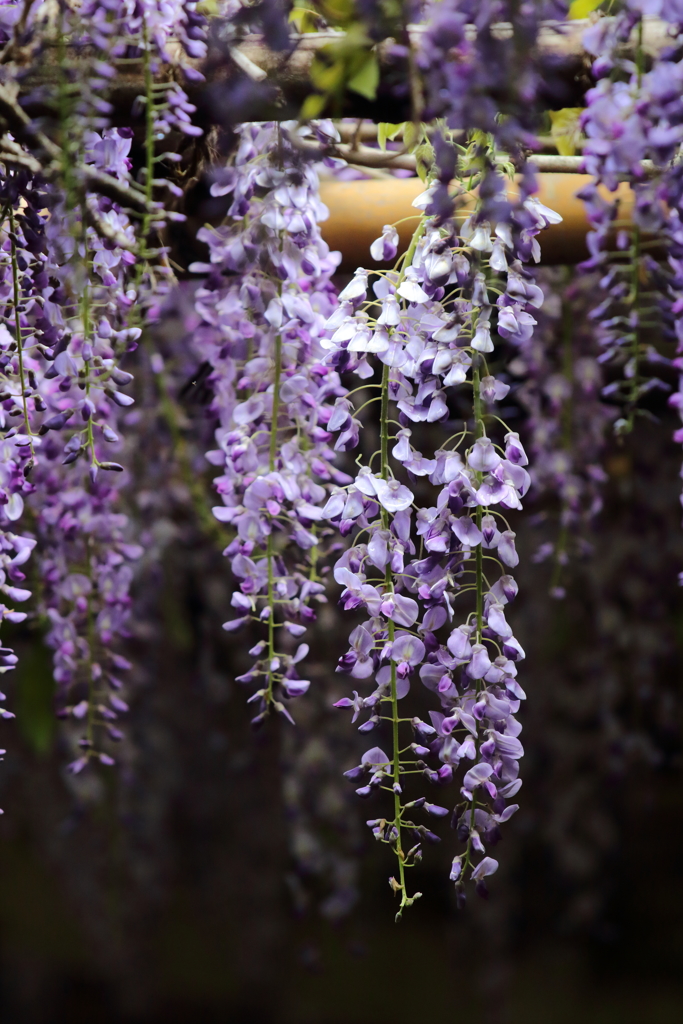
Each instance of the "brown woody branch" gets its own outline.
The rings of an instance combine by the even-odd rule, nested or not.
[[[16,166],[22,166],[34,173],[39,173],[49,182],[59,177],[62,159],[62,149],[39,129],[19,105],[16,85],[0,84],[0,126],[12,133],[15,141],[3,137],[1,144],[8,162]],[[127,208],[142,212],[148,211],[148,205],[144,193],[134,185],[127,184],[108,174],[93,167],[78,162],[75,168],[76,175],[86,189],[107,197]],[[17,143],[23,144],[36,155],[29,156],[21,151]]]
[[[212,18],[209,39],[214,40],[206,60],[189,62],[206,75],[206,82],[187,82],[186,87],[193,101],[200,102],[204,119],[252,120],[285,119],[297,115],[303,100],[311,91],[310,72],[315,57],[327,46],[342,41],[344,32],[329,31],[291,36],[291,49],[281,52],[271,51],[258,35],[247,36],[237,45],[220,44],[225,19]],[[539,31],[537,55],[552,62],[553,73],[565,80],[568,96],[577,105],[590,82],[592,56],[585,51],[582,40],[588,21],[545,22]],[[387,38],[377,46],[381,74],[377,100],[369,101],[354,93],[347,92],[342,113],[378,121],[402,121],[408,112],[391,94],[391,82],[405,78],[407,67],[394,55],[393,40]],[[142,62],[122,65],[107,97],[123,116],[129,117],[133,100],[143,92]],[[226,115],[220,102],[206,102],[207,93],[222,85],[236,82],[244,75],[262,87],[255,95],[248,112],[233,111]],[[643,24],[643,49],[647,59],[653,58],[672,42],[669,26],[661,20],[647,17]],[[23,84],[27,92],[57,80],[56,52],[47,47],[38,68],[27,73]],[[494,27],[494,35],[501,40],[512,36],[512,25],[502,23]],[[623,57],[635,56],[636,40],[635,31],[622,48]],[[409,33],[416,45],[425,30],[423,26],[410,26]],[[78,54],[73,54],[73,61],[78,64]]]

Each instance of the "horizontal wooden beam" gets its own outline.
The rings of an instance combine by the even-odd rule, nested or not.
[[[291,50],[280,52],[270,51],[258,36],[248,36],[226,57],[225,51],[210,51],[204,70],[211,85],[233,78],[231,67],[245,59],[249,66],[264,75],[262,100],[253,105],[262,104],[262,113],[257,116],[249,114],[250,120],[281,119],[297,115],[301,104],[311,90],[310,78],[311,64],[320,51],[344,38],[344,33],[330,31],[291,36]],[[593,58],[583,47],[583,35],[590,22],[586,20],[563,22],[544,22],[539,32],[537,50],[539,57],[546,58],[555,76],[563,81],[564,93],[557,98],[561,106],[581,106],[586,88],[592,84],[590,69]],[[393,52],[393,39],[386,39],[377,45],[380,68],[380,80],[376,100],[370,101],[348,90],[341,110],[333,113],[397,123],[410,117],[405,101],[395,99],[391,86],[398,81],[404,82],[408,73],[407,63],[397,60]],[[672,43],[669,25],[660,19],[648,17],[643,22],[642,45],[646,60],[650,60]],[[635,29],[621,50],[621,56],[635,58],[637,34]],[[511,38],[513,29],[509,23],[501,23],[493,27],[493,35],[500,39]],[[411,40],[417,46],[426,29],[421,24],[408,27]],[[221,39],[221,26],[216,22],[209,37]],[[471,36],[477,31],[471,26]]]
[[[328,31],[292,36],[292,53],[276,53],[267,49],[259,36],[247,37],[236,48],[249,59],[251,64],[265,72],[267,76],[293,85],[308,84],[311,64],[316,54],[331,43],[340,42],[344,37],[344,32]],[[584,32],[592,22],[584,19],[564,22],[550,21],[542,23],[538,36],[537,51],[540,55],[566,61],[568,70],[589,64],[594,58],[586,52],[583,43]],[[652,16],[643,19],[642,47],[646,58],[653,58],[673,42],[668,23]],[[635,57],[638,31],[634,29],[620,51],[623,57]],[[390,61],[393,40],[386,40],[377,45],[380,67]],[[508,22],[493,26],[493,36],[501,40],[512,38],[514,28]],[[408,28],[411,41],[417,46],[426,29],[425,25],[413,25]],[[472,39],[476,37],[476,28],[471,26],[469,33]]]
[[[280,52],[269,49],[259,35],[247,36],[234,48],[222,42],[228,36],[226,20],[214,16],[209,23],[209,52],[206,60],[189,62],[205,74],[206,82],[188,82],[187,88],[193,101],[198,102],[203,121],[236,123],[245,120],[285,119],[297,116],[303,101],[310,91],[310,72],[314,57],[326,47],[343,39],[345,33],[332,31],[292,35],[290,48]],[[584,50],[582,39],[587,21],[545,22],[540,30],[537,47],[539,55],[552,59],[553,68],[567,83],[567,99],[580,104],[583,92],[590,81],[591,56]],[[392,96],[392,83],[405,79],[407,69],[392,53],[392,40],[386,39],[376,46],[381,70],[377,99],[370,101],[352,92],[347,92],[342,110],[333,113],[367,118],[371,120],[399,122],[409,116],[403,102]],[[143,92],[142,64],[126,62],[113,82],[107,95],[120,115],[130,117],[130,108],[135,97]],[[48,47],[39,66],[26,72],[22,80],[22,90],[26,95],[40,85],[49,85],[57,80],[57,51]],[[647,59],[652,58],[672,43],[668,25],[659,19],[644,18],[643,47]],[[494,27],[494,35],[503,39],[512,36],[512,26],[502,23]],[[633,56],[635,52],[635,33],[623,47],[623,56]],[[411,26],[408,33],[416,44],[425,30],[424,26]],[[245,78],[253,80],[251,90],[236,92],[233,87]],[[70,62],[78,64],[79,55],[69,54]]]
[[[407,249],[419,214],[410,204],[425,187],[417,178],[392,179],[379,181],[323,182],[321,186],[321,198],[330,211],[329,219],[322,224],[323,235],[330,248],[342,252],[341,272],[351,272],[359,266],[374,266],[368,251],[372,241],[381,235],[384,224],[396,223],[402,252]],[[539,200],[563,217],[562,223],[548,228],[540,236],[543,263],[549,265],[573,264],[587,258],[586,235],[590,228],[583,203],[575,193],[593,179],[589,176],[563,173],[540,174]],[[630,222],[634,198],[629,187],[622,183],[616,193],[604,193],[620,200],[620,221]],[[463,219],[468,215],[468,207],[463,207],[458,216]],[[515,186],[510,184],[509,194],[514,196]]]
[[[385,169],[389,171],[393,168],[412,171],[417,174],[417,163],[414,155],[400,151],[385,151],[375,148],[342,143],[325,149],[320,147],[321,158],[325,155],[339,156],[351,165],[361,168]],[[582,156],[568,156],[556,154],[531,154],[530,159],[539,173],[555,173],[580,174],[585,170]],[[658,168],[652,160],[641,160],[639,165],[641,171],[647,178],[656,175]],[[307,153],[311,153],[312,147],[307,145]]]

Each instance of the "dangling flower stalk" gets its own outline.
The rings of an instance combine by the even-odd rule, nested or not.
[[[536,118],[533,49],[538,28],[537,11],[505,3],[504,12],[516,27],[509,39],[501,40],[491,27],[504,16],[500,6],[453,0],[432,6],[417,61],[424,77],[426,115],[439,121],[430,142],[419,132],[420,164],[432,162],[432,179],[414,205],[424,212],[405,262],[381,273],[372,288],[382,311],[374,315],[375,300],[367,300],[368,271],[361,268],[340,295],[340,308],[328,321],[332,365],[371,377],[370,353],[382,361],[382,453],[388,452],[388,399],[395,401],[400,417],[392,455],[419,486],[421,476],[442,489],[430,508],[392,474],[385,456],[378,476],[369,462],[349,487],[330,498],[325,513],[344,535],[357,528],[356,540],[334,567],[344,609],[365,608],[370,618],[355,629],[338,667],[360,681],[375,676],[376,688],[368,697],[343,698],[337,705],[372,711],[359,730],[369,733],[383,721],[376,709],[389,701],[392,754],[375,747],[365,752],[360,765],[346,773],[351,780],[370,775],[356,793],[365,799],[381,788],[394,793],[394,817],[368,821],[377,839],[392,846],[399,860],[399,880],[389,879],[401,901],[398,914],[416,898],[406,893],[404,871],[421,859],[421,843],[439,841],[431,830],[406,819],[405,810],[414,807],[441,818],[449,811],[420,797],[405,802],[402,792],[409,775],[422,773],[435,785],[449,782],[462,759],[475,761],[462,780],[462,802],[452,819],[466,850],[453,861],[451,876],[461,903],[467,870],[482,896],[498,862],[485,855],[475,866],[473,855],[486,853],[482,838],[496,842],[499,825],[517,809],[505,802],[519,790],[520,727],[514,716],[524,695],[515,678],[524,653],[506,620],[504,608],[518,590],[505,568],[518,564],[514,535],[500,509],[518,509],[530,482],[519,436],[490,410],[510,389],[490,373],[485,357],[494,351],[492,333],[515,347],[530,337],[543,296],[522,265],[541,256],[536,234],[560,218],[534,200],[535,176],[523,157]],[[437,695],[444,712],[430,711],[431,722],[399,717],[396,703],[405,696],[416,668],[424,685]],[[459,417],[463,426],[428,458],[414,445],[421,426]],[[359,413],[346,397],[337,402],[338,449],[348,450],[358,445]],[[396,254],[396,227],[388,224],[371,248],[373,258],[387,262]],[[464,192],[478,188],[475,212],[458,228],[453,213]],[[455,598],[469,593],[474,606],[463,623],[452,630]],[[515,161],[521,171],[518,200],[507,197],[501,167],[513,174]],[[409,720],[415,731],[415,741],[401,749],[400,724]],[[487,436],[487,418],[506,429],[501,445]],[[490,557],[504,572],[492,586],[483,563]],[[454,388],[467,382],[473,391],[469,410]],[[402,830],[411,831],[418,843],[404,854]],[[370,565],[382,572],[381,582],[367,579]],[[437,771],[424,759],[438,757]],[[504,112],[498,105],[501,94],[507,96]],[[410,505],[418,508],[413,527]],[[498,559],[483,553],[496,548]]]
[[[519,346],[509,369],[522,380],[515,394],[527,416],[521,430],[532,461],[530,499],[549,503],[550,507],[536,516],[536,524],[543,529],[543,540],[532,558],[534,562],[553,561],[548,592],[559,600],[565,596],[566,568],[571,560],[591,553],[590,529],[603,504],[602,489],[607,477],[602,462],[609,428],[617,413],[615,408],[601,400],[604,373],[599,358],[601,353],[595,325],[589,316],[597,283],[595,275],[572,275],[564,268],[558,272],[549,268],[537,272],[536,279],[546,298],[533,336]]]
[[[15,335],[17,351],[19,382],[21,390],[24,427],[31,453],[31,461],[25,466],[25,475],[29,474],[35,455],[33,445],[32,430],[28,413],[27,395],[31,393],[27,388],[27,384],[24,367],[23,335],[20,313],[21,295],[20,291],[16,244],[16,227],[13,207],[10,203],[9,210],[12,276]]]
[[[403,820],[404,808],[402,801],[402,768],[400,738],[400,725],[402,720],[399,714],[396,663],[392,658],[390,665],[390,688],[388,700],[390,704],[390,717],[392,733],[392,786],[394,802],[394,818],[389,832],[395,836],[394,850],[396,855],[399,877],[393,884],[394,890],[400,892],[401,901],[395,920],[401,919],[404,907],[410,906],[421,894],[408,895],[405,872],[406,864],[406,854],[403,849],[402,831],[407,827]],[[389,438],[390,364],[384,363],[382,370],[380,425],[381,435],[381,453],[380,476],[388,484],[390,477],[389,450]],[[422,217],[414,233],[409,247],[403,258],[403,268],[397,279],[397,292],[405,277],[405,270],[410,266],[418,244],[425,231],[426,221]],[[385,569],[384,595],[394,594],[391,567],[388,562]],[[395,622],[390,618],[387,623],[388,641],[392,646],[395,639]],[[389,531],[389,511],[383,506],[381,512],[382,531]]]
[[[380,474],[364,464],[352,484],[330,497],[325,512],[344,535],[357,526],[356,542],[338,559],[334,577],[344,588],[341,598],[343,608],[365,608],[371,618],[352,631],[350,651],[340,659],[339,669],[362,681],[374,675],[377,688],[366,697],[343,698],[337,706],[354,707],[354,720],[366,708],[372,712],[361,728],[363,733],[390,722],[391,754],[376,746],[365,753],[360,765],[345,774],[353,780],[369,773],[369,782],[356,791],[363,798],[382,788],[393,793],[394,815],[369,821],[377,839],[392,846],[400,868],[390,887],[401,896],[398,917],[420,894],[407,895],[405,870],[421,858],[421,841],[439,841],[433,831],[406,818],[406,810],[420,808],[440,818],[448,811],[419,797],[406,801],[403,793],[410,776],[423,773],[433,784],[446,784],[463,757],[478,762],[463,778],[464,801],[454,818],[467,850],[455,859],[452,874],[460,899],[464,894],[461,876],[469,869],[481,893],[497,864],[490,856],[473,865],[474,852],[484,853],[480,832],[492,832],[517,809],[504,803],[519,787],[516,763],[522,752],[514,715],[524,694],[516,682],[516,661],[524,657],[502,610],[518,589],[507,574],[491,588],[484,569],[484,545],[511,567],[518,563],[513,534],[497,506],[518,509],[529,482],[524,451],[517,435],[505,426],[504,449],[487,437],[486,420],[503,421],[486,411],[510,389],[491,375],[484,357],[494,350],[491,334],[496,314],[498,336],[516,341],[529,336],[542,294],[525,275],[518,260],[509,265],[504,254],[528,251],[533,237],[555,216],[530,198],[523,199],[520,228],[514,218],[492,230],[473,217],[459,229],[452,219],[431,214],[435,182],[414,203],[423,213],[409,250],[392,271],[381,272],[373,287],[377,301],[367,298],[369,272],[361,268],[340,295],[340,307],[328,321],[330,360],[337,369],[354,369],[363,379],[371,376],[370,353],[379,357],[382,368]],[[461,430],[430,458],[414,447],[420,423],[436,424],[450,417],[449,398],[460,408],[460,398],[448,392],[469,379],[474,398]],[[415,530],[421,556],[404,565],[404,554],[416,555],[409,508],[416,503],[413,491],[395,478],[389,459],[389,401],[395,401],[400,417],[392,454],[414,480],[424,477],[442,488],[434,508],[418,504]],[[408,694],[410,676],[417,668],[425,687],[437,693],[445,714],[429,711],[432,723],[400,716],[398,702]],[[339,399],[333,422],[341,431],[337,447],[352,448],[358,444],[357,412],[347,396]],[[453,618],[455,597],[471,593],[475,608],[443,644],[438,632]],[[371,250],[376,258],[387,260],[396,252],[396,229],[388,225]],[[400,734],[403,723],[412,724],[415,740],[403,747]],[[419,841],[406,853],[402,839],[405,829]],[[463,458],[457,450],[469,435],[473,440]],[[442,761],[437,771],[423,760],[431,755]],[[487,791],[493,806],[489,810],[477,790]],[[489,289],[500,295],[494,307],[489,301]],[[371,566],[383,575],[370,583]],[[495,275],[507,273],[504,286]],[[490,728],[476,726],[489,718]]]
[[[32,535],[15,533],[15,524],[23,517],[26,499],[34,489],[29,477],[35,461],[33,432],[29,409],[29,398],[36,404],[36,379],[25,352],[25,341],[28,333],[23,301],[23,285],[31,290],[31,268],[29,254],[21,250],[22,235],[17,222],[15,204],[20,211],[23,197],[27,211],[31,202],[31,180],[22,172],[11,174],[5,172],[0,180],[0,198],[3,204],[0,224],[0,284],[5,300],[4,312],[0,321],[0,380],[2,384],[2,404],[0,408],[0,424],[5,434],[0,447],[0,589],[4,600],[18,603],[27,601],[31,595],[29,590],[15,584],[24,583],[25,575],[21,567],[28,561],[36,542]],[[19,659],[11,648],[2,645],[0,649],[0,675],[14,669]],[[19,623],[27,619],[27,614],[7,607],[4,603],[0,605],[0,621]],[[9,424],[7,419],[19,415],[22,419],[23,431]],[[14,718],[13,714],[2,707],[0,713],[3,719]],[[6,700],[2,693],[0,701]]]
[[[273,709],[289,718],[285,700],[307,691],[310,681],[299,679],[296,667],[309,648],[303,643],[292,656],[275,640],[284,631],[298,638],[315,616],[312,605],[325,599],[316,571],[321,539],[314,530],[329,481],[347,479],[333,464],[334,453],[329,449],[330,400],[343,392],[337,374],[323,366],[319,337],[334,297],[329,278],[338,260],[321,239],[317,222],[327,214],[317,195],[317,177],[290,136],[302,130],[290,124],[242,125],[235,163],[217,175],[212,194],[233,196],[226,224],[218,229],[202,229],[198,237],[209,245],[211,263],[192,265],[191,270],[209,275],[196,292],[196,308],[203,321],[192,342],[200,362],[212,366],[213,413],[220,421],[216,433],[221,449],[207,454],[213,465],[225,464],[225,472],[215,482],[224,504],[213,510],[219,522],[233,524],[237,534],[226,549],[241,587],[231,599],[240,616],[224,626],[231,631],[251,620],[264,624],[267,636],[250,651],[257,660],[253,670],[239,677],[244,683],[263,681],[251,699],[259,702],[256,726]],[[332,127],[313,127],[322,136]]]
[[[639,0],[628,0],[623,9],[612,18],[599,20],[585,32],[584,45],[596,57],[592,69],[599,82],[586,95],[587,105],[580,120],[587,137],[583,152],[585,168],[595,179],[580,192],[593,230],[587,236],[590,257],[579,269],[602,271],[600,286],[607,296],[590,313],[596,322],[603,351],[600,361],[623,369],[623,379],[612,380],[602,394],[616,401],[621,414],[613,425],[618,436],[631,432],[641,411],[642,399],[653,389],[668,390],[668,384],[644,372],[645,363],[668,365],[668,360],[647,341],[648,328],[661,332],[666,311],[656,300],[661,295],[663,274],[649,252],[669,233],[671,210],[671,160],[680,141],[680,98],[669,84],[682,78],[683,66],[674,56],[656,58],[650,71],[645,70],[642,5]],[[621,182],[628,182],[634,195],[633,224],[630,231],[618,220],[621,199],[606,200],[597,187],[603,185],[614,194]],[[635,28],[636,40],[635,64],[623,60],[618,52]],[[651,160],[653,167],[647,174],[642,161]]]

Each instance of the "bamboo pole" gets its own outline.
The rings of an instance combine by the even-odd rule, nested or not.
[[[323,237],[331,249],[342,251],[341,272],[352,272],[356,267],[373,265],[369,255],[369,246],[382,232],[383,225],[396,223],[402,252],[407,248],[419,214],[411,205],[412,201],[425,187],[418,178],[392,178],[380,181],[322,182],[321,197],[330,212],[329,219],[322,224]],[[593,180],[590,176],[566,173],[539,174],[540,186],[538,199],[563,217],[562,223],[548,228],[541,234],[542,263],[550,265],[572,264],[587,258],[586,235],[590,228],[583,203],[576,195],[577,191]],[[621,184],[616,193],[603,193],[611,198],[620,200],[620,220],[630,221],[633,205],[633,195],[627,184]],[[474,198],[462,208],[457,215],[462,220],[467,216],[473,202]],[[514,195],[515,186],[511,184],[508,195]]]

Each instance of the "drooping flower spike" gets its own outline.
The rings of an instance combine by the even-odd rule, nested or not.
[[[58,707],[83,727],[78,743],[82,751],[71,767],[77,773],[93,756],[105,763],[114,763],[104,740],[121,738],[113,722],[125,707],[118,674],[128,663],[112,648],[117,635],[125,635],[132,573],[129,563],[141,550],[130,540],[118,493],[124,467],[115,461],[122,418],[134,399],[126,391],[133,378],[117,364],[135,348],[142,330],[130,317],[143,303],[143,274],[151,253],[147,236],[156,218],[150,179],[141,194],[131,183],[131,130],[107,128],[112,107],[99,93],[116,74],[113,62],[136,47],[150,71],[155,61],[172,61],[167,48],[171,36],[182,38],[184,51],[197,58],[205,52],[194,4],[150,4],[82,4],[77,13],[57,4],[50,30],[56,33],[60,56],[56,96],[45,93],[44,104],[54,107],[55,132],[62,145],[59,175],[46,184],[39,175],[8,169],[4,177],[3,278],[7,291],[6,368],[15,379],[6,403],[7,414],[21,413],[22,428],[15,422],[5,439],[4,475],[13,482],[7,510],[17,521],[29,501],[35,538],[5,534],[6,572],[16,579],[37,538],[39,546],[40,608],[51,623],[46,640],[54,648]],[[158,118],[165,110],[167,123],[195,135],[178,85],[172,88],[178,102],[160,101],[156,93],[145,97],[149,113],[146,146],[148,172],[156,163],[155,140],[169,130]],[[78,48],[80,42],[94,44],[77,78],[67,57],[67,46]],[[111,195],[137,204],[134,211],[125,210]],[[102,184],[103,194],[93,190],[84,182]],[[29,593],[14,587],[16,600]],[[22,613],[6,611],[18,621]],[[144,209],[141,220],[130,217]]]
[[[515,396],[527,415],[521,429],[532,458],[530,500],[542,500],[551,507],[537,515],[538,525],[543,528],[543,539],[533,557],[534,562],[550,561],[549,592],[554,598],[564,598],[572,559],[591,554],[590,528],[603,507],[602,493],[607,476],[602,464],[608,431],[618,412],[601,397],[605,371],[598,360],[601,353],[593,321],[588,317],[597,279],[584,274],[568,279],[566,268],[540,268],[535,277],[546,299],[537,316],[539,322],[532,337],[519,344],[509,369],[521,382]]]
[[[299,677],[299,665],[309,649],[304,642],[291,652],[282,634],[298,638],[315,619],[315,605],[325,598],[317,567],[324,536],[319,532],[329,485],[348,479],[334,464],[330,427],[334,400],[344,395],[337,373],[324,364],[320,338],[335,296],[329,279],[339,260],[321,239],[319,223],[328,213],[318,197],[316,169],[302,161],[295,144],[303,132],[294,123],[242,125],[234,163],[217,175],[212,194],[231,198],[225,225],[201,230],[198,237],[208,245],[210,263],[192,265],[191,270],[209,275],[196,292],[196,308],[203,321],[193,340],[198,361],[211,365],[212,411],[220,423],[215,435],[220,448],[208,453],[209,461],[223,470],[214,482],[223,503],[213,510],[218,520],[231,526],[236,534],[225,550],[238,584],[231,601],[238,616],[224,625],[231,632],[253,620],[264,625],[265,637],[253,647],[254,667],[239,680],[255,686],[256,724],[273,708],[290,719],[287,701],[306,692],[310,681]],[[333,126],[323,123],[313,130],[324,136]]]
[[[350,485],[332,494],[324,512],[344,535],[357,531],[352,544],[337,561],[334,573],[345,609],[362,609],[368,617],[352,632],[350,650],[340,659],[339,670],[349,673],[358,689],[337,704],[351,708],[364,733],[389,725],[392,753],[373,746],[346,776],[362,783],[356,792],[364,798],[383,788],[393,795],[393,813],[369,822],[377,839],[390,845],[397,855],[398,877],[390,880],[401,901],[398,915],[418,897],[408,891],[405,871],[422,857],[422,843],[438,841],[435,832],[420,820],[422,813],[441,818],[448,809],[404,793],[410,775],[422,774],[436,786],[450,782],[461,763],[473,762],[460,783],[464,802],[456,808],[455,822],[466,851],[454,861],[453,878],[462,897],[465,870],[484,893],[484,877],[496,868],[490,857],[475,865],[476,856],[516,807],[505,802],[518,791],[519,726],[514,716],[524,695],[517,681],[517,664],[525,655],[506,618],[506,607],[518,591],[510,572],[519,561],[506,511],[518,509],[529,485],[526,454],[517,433],[504,426],[496,410],[510,387],[489,372],[488,357],[495,351],[494,340],[520,342],[530,336],[543,294],[524,271],[512,231],[495,232],[472,220],[458,229],[453,221],[423,214],[410,247],[392,271],[381,273],[370,286],[369,272],[360,268],[340,295],[340,307],[328,320],[330,364],[369,378],[376,357],[383,372],[380,401],[381,448]],[[451,438],[425,453],[422,439],[431,425],[452,424],[458,388],[471,390],[473,403]],[[401,703],[418,677],[436,705],[421,717],[401,715]],[[354,448],[358,435],[352,402],[344,396],[337,401],[340,447]],[[531,198],[524,209],[535,217],[532,239],[555,214],[543,214]],[[505,276],[491,266],[498,242],[507,251]],[[432,187],[414,202],[418,210],[431,203]],[[432,500],[420,500],[427,481],[436,489]]]

